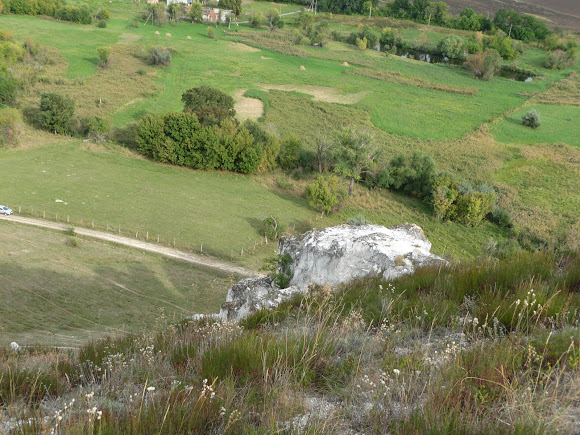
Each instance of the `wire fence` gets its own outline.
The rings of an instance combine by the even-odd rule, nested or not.
[[[169,237],[143,229],[136,229],[113,223],[104,223],[97,221],[93,218],[86,218],[75,216],[65,213],[60,213],[48,212],[41,208],[36,208],[32,206],[19,206],[13,211],[22,216],[34,218],[40,218],[45,220],[69,225],[72,227],[79,227],[112,234],[169,247],[188,252],[223,258],[224,254],[201,242],[196,244],[192,243],[186,243],[174,237]],[[244,247],[236,249],[230,249],[229,258],[232,260],[242,257],[252,255],[258,250],[266,246],[277,245],[277,240],[268,240],[266,236],[262,236],[257,239],[251,241]],[[321,218],[317,216],[313,219],[308,220],[308,224],[312,224],[313,220],[317,220]]]

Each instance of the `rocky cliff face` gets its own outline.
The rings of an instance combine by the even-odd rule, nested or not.
[[[311,231],[299,236],[280,240],[277,254],[289,256],[291,260],[285,270],[291,278],[287,288],[280,289],[270,277],[245,279],[235,284],[229,289],[226,301],[222,306],[219,317],[225,320],[239,320],[259,310],[275,307],[295,294],[307,292],[309,285],[329,285],[333,287],[357,279],[373,276],[381,276],[387,279],[393,279],[406,274],[414,273],[417,268],[447,265],[446,261],[439,257],[430,253],[431,244],[425,236],[421,228],[411,223],[388,228],[376,225],[351,226],[346,225]]]

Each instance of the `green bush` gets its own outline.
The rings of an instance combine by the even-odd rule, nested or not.
[[[182,96],[181,100],[185,105],[184,110],[198,114],[198,118],[201,112],[212,110],[208,107],[213,107],[214,113],[221,118],[231,118],[235,117],[234,102],[233,98],[218,89],[207,86],[199,86],[199,87],[188,89]]]
[[[504,227],[510,227],[511,225],[511,217],[508,211],[499,207],[495,207],[492,211],[492,218],[491,220],[498,225]]]
[[[544,66],[549,69],[557,69],[559,70],[567,68],[573,65],[573,61],[569,56],[568,52],[561,50],[554,50],[547,55],[544,60]]]
[[[403,155],[392,158],[389,168],[390,187],[394,190],[401,191],[420,198],[425,198],[431,195],[433,180],[435,173],[435,167],[434,163],[430,157],[419,152],[415,152],[409,162]]]
[[[89,139],[93,140],[95,142],[102,142],[106,140],[111,130],[111,124],[110,120],[100,117],[95,117],[93,118],[86,118],[81,121],[81,133]]]
[[[502,68],[502,59],[497,50],[493,49],[489,49],[482,53],[478,52],[467,57],[464,67],[473,73],[476,78],[480,78],[487,81],[492,79]]]
[[[258,28],[264,25],[266,20],[264,14],[260,12],[254,12],[250,20],[250,22],[253,27]]]
[[[348,219],[346,223],[349,225],[354,226],[370,225],[372,222],[368,220],[361,214],[357,214],[355,217]]]
[[[106,28],[107,26],[107,21],[103,20],[101,20],[97,23],[97,27],[102,28]]]
[[[104,46],[106,47],[101,47],[97,48],[97,52],[99,57],[99,65],[103,67],[105,67],[109,65],[110,59],[112,52],[112,48],[109,46]]]
[[[464,48],[462,39],[456,35],[452,34],[444,38],[439,42],[438,46],[438,50],[441,54],[450,58],[460,58],[464,57]]]
[[[207,29],[207,36],[211,39],[216,39],[215,30],[213,26],[208,26]]]
[[[340,202],[344,194],[338,187],[338,180],[334,177],[324,177],[319,175],[316,180],[316,181],[308,185],[306,189],[306,197],[312,207],[324,213],[330,213]]]
[[[280,166],[284,169],[290,170],[298,168],[300,164],[300,155],[302,146],[299,140],[296,137],[292,136],[283,141],[281,145],[280,152],[278,158]]]
[[[273,216],[270,216],[262,221],[260,228],[260,234],[266,237],[270,240],[277,240],[285,230],[283,226],[279,224],[277,219]]]
[[[171,52],[168,48],[162,47],[155,47],[150,49],[146,57],[146,59],[150,64],[160,66],[167,66],[171,64],[172,56]]]
[[[52,93],[45,93],[41,95],[39,111],[39,122],[42,129],[59,134],[70,134],[72,131],[74,112],[74,101],[70,97]]]
[[[17,79],[13,78],[4,77],[0,75],[0,106],[5,105],[13,105],[16,103],[19,91],[19,83]]]
[[[522,119],[522,123],[523,125],[534,129],[539,127],[540,125],[540,116],[538,112],[534,109],[532,109],[525,114]]]

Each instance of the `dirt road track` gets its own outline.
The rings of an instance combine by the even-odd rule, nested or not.
[[[112,234],[78,227],[74,227],[76,235],[102,240],[158,254],[168,257],[178,259],[189,263],[219,270],[226,273],[239,275],[247,277],[252,276],[259,276],[261,274],[246,268],[225,263],[206,257],[154,244]],[[12,215],[8,216],[0,215],[0,221],[12,222],[50,229],[60,231],[67,231],[70,227],[70,225],[63,224],[37,219]]]

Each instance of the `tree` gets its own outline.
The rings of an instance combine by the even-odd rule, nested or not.
[[[343,195],[338,186],[338,182],[335,177],[324,177],[319,175],[316,180],[316,181],[308,185],[306,189],[306,197],[312,207],[324,213],[330,213],[340,202],[343,196]]]
[[[42,128],[49,131],[59,134],[69,134],[72,130],[72,124],[74,113],[74,102],[70,97],[52,93],[45,93],[41,95],[40,106],[39,121]]]
[[[240,14],[242,10],[242,0],[221,0],[219,3],[221,9],[232,10],[237,18]]]
[[[284,169],[295,169],[299,167],[300,163],[300,159],[301,143],[296,137],[292,136],[282,142],[278,159],[279,159],[280,166]]]
[[[0,75],[0,105],[14,105],[16,102],[19,90],[19,84],[18,80],[14,78],[6,77]]]
[[[218,89],[206,86],[199,86],[201,87],[192,88],[186,91],[182,96],[182,100],[185,105],[184,110],[199,114],[211,112],[221,119],[235,117],[234,102],[233,98]]]
[[[258,11],[259,12],[254,12],[250,20],[251,23],[253,27],[257,28],[261,27],[264,23],[265,22],[265,18],[264,14]]]
[[[463,46],[463,42],[461,38],[456,35],[452,34],[444,38],[440,41],[438,45],[438,49],[442,55],[446,56],[450,58],[459,58],[463,57],[464,50]]]
[[[472,72],[476,77],[487,81],[492,79],[497,72],[501,70],[502,64],[502,59],[496,49],[491,49],[484,52],[477,52],[467,57],[464,67]]]
[[[330,153],[333,145],[331,141],[327,131],[323,131],[318,133],[316,137],[317,156],[317,160],[318,172],[321,174],[327,171],[329,163],[330,157]]]
[[[167,23],[167,17],[165,3],[149,4],[146,6],[145,17],[146,20],[151,18],[153,22],[159,26]]]
[[[178,20],[185,15],[185,8],[183,4],[181,3],[172,3],[168,6],[167,11],[170,16],[172,21],[176,21]]]
[[[369,19],[371,18],[372,14],[372,9],[373,5],[371,1],[365,1],[363,4],[363,8],[366,12],[367,9],[369,12]]]
[[[367,132],[357,131],[350,129],[346,129],[337,136],[337,140],[334,145],[334,157],[336,164],[334,169],[337,173],[350,179],[349,185],[348,196],[352,195],[355,180],[360,180],[362,173],[375,164],[380,151],[373,142],[371,137]]]
[[[270,8],[266,14],[266,19],[269,25],[271,31],[272,31],[277,24],[280,19],[280,14],[278,9],[276,8]]]
[[[99,58],[99,65],[103,67],[107,67],[108,66],[110,61],[110,57],[112,53],[112,48],[109,46],[104,46],[106,47],[101,47],[97,48],[97,50]]]
[[[203,7],[201,3],[197,2],[193,2],[190,9],[189,16],[191,18],[192,22],[197,22],[202,21],[203,17]]]

